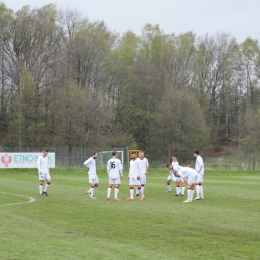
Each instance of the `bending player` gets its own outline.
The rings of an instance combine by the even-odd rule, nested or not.
[[[87,192],[90,198],[95,199],[97,198],[94,195],[94,189],[99,185],[99,181],[98,177],[96,173],[96,161],[95,161],[98,157],[98,153],[96,152],[94,152],[92,156],[82,164],[84,165],[89,169],[88,173],[89,177],[89,182],[91,185],[90,189]]]
[[[184,202],[192,202],[193,197],[194,193],[194,186],[196,182],[198,177],[198,173],[193,168],[187,167],[183,167],[177,172],[175,172],[175,176],[177,177],[181,177],[186,182],[188,186],[187,191],[187,200],[183,201]]]
[[[144,153],[145,152],[141,151],[139,153],[139,158],[137,159],[139,164],[140,174],[140,180],[141,186],[143,197],[145,197],[144,193],[146,182],[146,175],[148,174],[149,164],[148,159],[144,157]],[[136,192],[135,196],[139,196],[139,191],[136,185]]]
[[[110,200],[110,195],[112,188],[113,184],[115,184],[114,195],[114,199],[115,201],[119,201],[122,199],[118,198],[119,187],[121,182],[120,179],[121,178],[122,180],[123,176],[123,170],[121,162],[118,158],[117,160],[117,152],[115,151],[113,152],[112,153],[112,157],[107,163],[107,171],[109,179],[109,184],[107,192],[107,196],[106,200]]]
[[[193,153],[194,157],[196,157],[195,168],[195,169],[198,173],[198,178],[196,184],[196,196],[195,200],[197,200],[204,199],[203,188],[202,186],[204,174],[204,163],[202,158],[199,154],[199,150],[195,150]]]
[[[136,158],[136,153],[134,152],[132,152],[131,155],[132,160],[130,161],[129,176],[128,174],[130,192],[130,197],[126,200],[134,200],[134,186],[137,186],[138,189],[140,194],[141,194],[141,199],[139,200],[144,200],[145,198],[142,193],[141,187],[140,176],[140,172],[138,160]]]
[[[174,181],[176,185],[176,192],[175,196],[184,196],[185,189],[185,185],[184,181],[180,178],[175,176],[174,173],[178,171],[178,170],[182,168],[179,164],[177,160],[177,155],[174,154],[172,157],[172,164],[167,164],[167,168],[170,169],[169,175],[166,182],[167,183],[168,191],[166,192],[171,192],[171,181]]]
[[[42,156],[39,156],[37,162],[39,178],[40,184],[39,182],[39,187],[40,195],[43,196],[43,194],[47,196],[48,196],[47,190],[51,183],[50,171],[49,169],[47,156],[48,154],[48,150],[46,149],[44,149],[42,153]],[[44,180],[48,181],[47,182],[43,191],[43,188]]]

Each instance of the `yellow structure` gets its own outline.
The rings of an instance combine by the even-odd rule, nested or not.
[[[131,153],[134,152],[136,153],[136,158],[140,157],[139,156],[140,150],[128,150],[128,169],[130,167]]]

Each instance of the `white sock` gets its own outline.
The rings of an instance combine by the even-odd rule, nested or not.
[[[182,189],[182,195],[184,195],[185,191],[185,186],[183,186]]]
[[[200,189],[200,193],[202,197],[203,195],[203,186],[201,184]]]
[[[196,191],[197,197],[200,197],[200,186],[198,185],[196,185]]]
[[[190,200],[192,201],[194,196],[194,190],[191,190],[191,196]]]
[[[41,195],[43,191],[43,185],[39,185],[39,190]]]
[[[119,188],[115,188],[114,193],[114,198],[117,198],[118,196]]]
[[[108,187],[107,192],[107,197],[110,197],[111,189],[112,188]]]
[[[142,195],[144,196],[144,194],[145,186],[141,186]]]
[[[178,194],[179,187],[176,186],[176,194]]]
[[[139,190],[138,190],[137,186],[135,186],[136,192],[136,194],[139,194]]]
[[[133,200],[134,194],[134,189],[130,189],[130,198],[132,198]]]
[[[94,188],[92,186],[89,191],[90,191],[90,194],[92,198],[94,195]]]
[[[44,190],[45,193],[50,185],[46,183]]]
[[[191,196],[191,189],[188,188],[187,193],[187,200],[190,200]]]
[[[143,192],[141,187],[139,190],[139,192],[141,196],[142,198],[143,196]]]
[[[171,191],[171,185],[167,185],[168,187],[168,191]]]

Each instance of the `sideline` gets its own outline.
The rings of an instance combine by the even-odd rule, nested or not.
[[[29,201],[25,202],[22,202],[12,203],[0,205],[0,207],[3,206],[19,205],[20,204],[31,203],[35,201],[36,200],[32,197],[24,195],[16,194],[9,193],[5,192],[0,192],[2,194],[16,196],[24,197],[29,198]]]

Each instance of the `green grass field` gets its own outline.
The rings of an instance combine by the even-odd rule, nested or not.
[[[256,172],[206,171],[204,186],[205,200],[187,204],[182,202],[186,197],[175,197],[173,193],[166,193],[166,186],[165,181],[169,171],[150,169],[147,186],[145,192],[146,200],[125,201],[129,194],[127,178],[123,180],[119,194],[122,201],[106,201],[107,181],[107,176],[104,170],[98,170],[100,185],[95,192],[97,200],[91,200],[85,193],[89,186],[86,169],[61,169],[52,170],[52,184],[48,191],[50,196],[40,197],[38,191],[38,177],[35,170],[25,170],[5,169],[0,172],[0,260],[74,259],[204,259],[260,259],[260,174]],[[24,195],[34,198],[35,202],[27,203],[30,198],[16,195]]]

